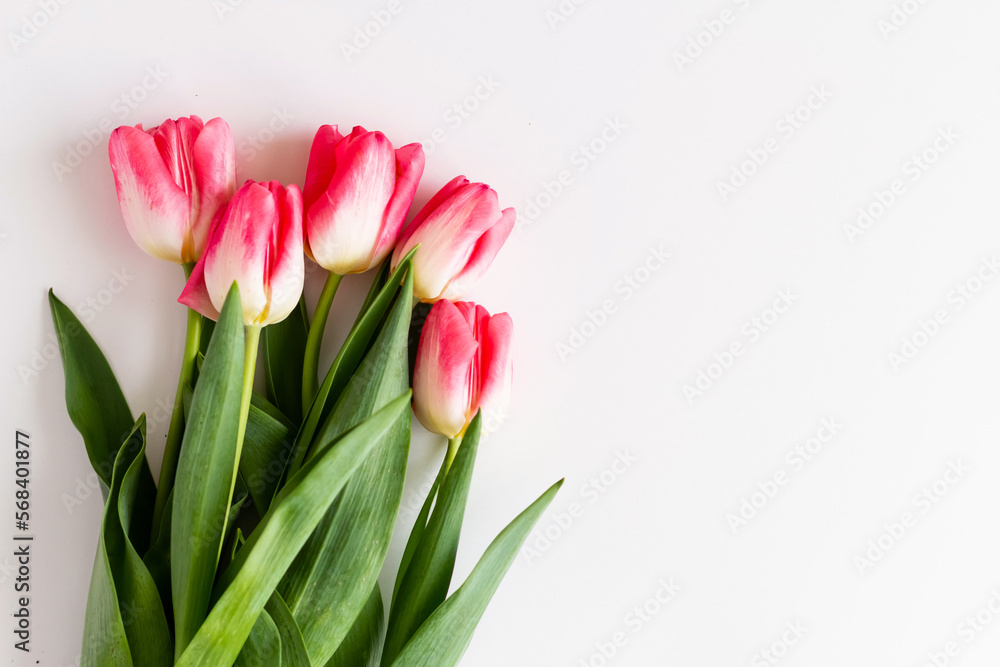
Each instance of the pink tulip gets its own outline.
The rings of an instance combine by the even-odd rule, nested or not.
[[[511,348],[513,328],[512,321],[507,312],[490,316],[485,308],[470,302],[454,302],[439,300],[431,309],[425,321],[420,338],[414,367],[413,390],[414,411],[420,422],[429,430],[452,438],[462,434],[479,409],[503,412],[509,400],[512,366]]]
[[[420,244],[420,248],[413,260],[415,296],[425,301],[444,299],[454,300],[462,298],[486,271],[513,229],[515,218],[514,208],[500,209],[496,192],[483,183],[471,183],[462,175],[448,183],[425,205],[401,234],[393,258],[394,267],[415,245]]]
[[[395,150],[382,132],[369,132],[359,125],[345,138],[335,126],[325,125],[318,130],[312,146],[304,188],[304,202],[306,213],[307,254],[328,271],[341,275],[364,272],[382,262],[396,242],[424,168],[424,155],[420,143],[410,144]]]
[[[212,319],[217,319],[234,279],[238,284],[245,325],[261,326],[284,320],[298,304],[303,287],[304,275],[302,205],[301,191],[293,184],[286,188],[276,181],[258,183],[248,180],[236,193],[212,232],[205,252],[196,265],[178,301]]]
[[[141,125],[119,127],[112,132],[109,142],[109,155],[121,209],[128,230],[137,245],[152,256],[182,264],[196,261],[203,253],[214,217],[227,203],[236,189],[234,146],[230,128],[221,118],[215,118],[205,124],[196,116],[167,121],[145,132]]]

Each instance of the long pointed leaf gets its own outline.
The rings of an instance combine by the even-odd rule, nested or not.
[[[111,486],[103,517],[98,549],[88,602],[81,661],[83,665],[143,665],[167,667],[171,664],[171,639],[159,592],[153,579],[128,537],[129,528],[133,520],[132,510],[141,477],[142,464],[145,460],[145,416],[141,415],[120,449],[113,469]]]
[[[232,667],[281,667],[283,663],[281,639],[277,626],[266,611],[262,611],[257,618],[251,630]],[[307,663],[302,667],[307,667]]]
[[[446,598],[452,577],[466,504],[476,456],[481,428],[481,410],[470,424],[453,463],[442,483],[433,511],[399,585],[394,603],[390,611],[385,647],[382,659],[383,666],[389,666],[420,626]]]
[[[382,641],[385,625],[383,603],[379,587],[377,584],[371,592],[365,605],[348,634],[335,653],[324,667],[377,667],[380,661]]]
[[[217,667],[231,663],[239,652],[254,622],[287,569],[336,496],[361,464],[375,443],[409,407],[410,395],[408,391],[367,420],[347,433],[338,442],[310,461],[283,488],[271,509],[244,545],[216,585],[216,603],[203,624],[177,663],[177,667]]]
[[[395,603],[401,583],[423,536],[437,492],[447,472],[447,457],[446,455],[438,474],[431,487],[414,523],[403,552],[394,585],[391,606],[395,606]]]
[[[415,247],[399,264],[389,277],[374,299],[366,300],[366,305],[337,355],[317,393],[296,439],[295,456],[288,471],[294,474],[302,464],[313,443],[317,428],[325,421],[338,397],[357,368],[385,314],[389,309],[399,289],[404,276],[409,272],[416,249]]]
[[[171,522],[171,580],[175,626],[175,653],[179,657],[205,618],[219,561],[230,504],[230,492],[235,465],[243,370],[244,344],[242,310],[235,283],[227,297],[206,356],[193,396],[178,463]]]
[[[105,499],[112,480],[114,462],[121,444],[129,435],[135,422],[120,387],[108,362],[94,340],[73,313],[50,290],[48,294],[51,313],[59,342],[65,377],[65,402],[72,422],[83,438],[89,459],[102,484],[102,493]],[[148,548],[150,522],[143,517],[151,517],[155,496],[155,484],[145,459],[141,463],[134,511],[142,520],[137,521],[129,537],[142,553]]]
[[[402,495],[409,447],[411,418],[407,411],[383,436],[325,516],[296,559],[279,588],[300,627],[313,663],[321,665],[327,661],[347,634],[366,602],[387,553]],[[406,340],[412,296],[412,278],[408,277],[381,331],[317,436],[320,442],[331,441],[408,389]]]
[[[246,429],[246,434],[239,465],[258,513],[262,516],[266,513],[276,492],[281,475],[292,451],[296,428],[288,418],[262,397],[255,393],[252,398]],[[299,395],[294,403],[301,406],[301,385],[298,390]]]
[[[282,664],[286,665],[308,667],[311,663],[302,635],[291,612],[279,594],[274,592],[265,606],[265,611],[275,623],[281,640],[281,650]]]
[[[562,485],[561,480],[550,488],[516,518],[495,538],[462,586],[440,606],[420,628],[395,661],[391,663],[392,667],[456,667],[470,643],[476,627],[503,578],[516,558],[525,540]]]

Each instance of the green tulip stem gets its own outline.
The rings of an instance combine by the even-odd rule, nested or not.
[[[307,414],[318,389],[318,369],[319,355],[323,336],[332,302],[342,279],[341,275],[331,272],[328,276],[316,306],[314,316],[309,329],[304,356],[302,397],[303,401],[303,414]]]
[[[239,467],[253,391],[256,364],[258,353],[260,334],[262,327],[257,325],[247,325],[245,329],[245,338],[243,376],[243,381],[241,397],[239,426],[238,430],[232,479],[229,497],[231,502],[235,488]],[[220,541],[220,554],[222,546]]]
[[[445,468],[446,472],[450,469],[462,440],[463,436],[460,433],[459,435],[449,439]]]
[[[185,343],[178,382],[159,475],[151,528],[154,542],[159,533],[159,529],[166,503],[174,484],[181,444],[185,427],[184,408],[183,403],[185,388],[191,385],[200,345],[202,326],[202,316],[195,310],[187,308],[187,323]],[[194,262],[183,265],[186,280],[189,279],[194,266]]]

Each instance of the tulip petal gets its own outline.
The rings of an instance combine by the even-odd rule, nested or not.
[[[265,290],[268,295],[269,305],[266,313],[259,319],[258,324],[266,325],[283,320],[298,306],[304,283],[302,205],[302,194],[297,186],[291,185],[286,189],[272,181],[270,188],[277,201],[277,209],[279,217],[273,228],[268,255],[270,260],[264,274]]]
[[[307,224],[310,250],[318,263],[329,270],[339,274],[359,272],[369,268],[386,209],[395,188],[396,176],[395,155],[387,138],[381,132],[372,132],[357,137],[353,135],[337,146],[337,169],[327,190],[309,210]]]
[[[213,320],[217,321],[221,312],[216,309],[209,295],[205,281],[204,270],[204,257],[195,266],[178,300],[182,304]]]
[[[164,161],[153,137],[140,129],[124,126],[113,130],[109,142],[109,157],[115,180],[119,202],[128,231],[139,247],[152,256],[178,263],[192,260],[184,258],[183,243],[190,214],[190,201],[184,190],[175,183],[171,172]]]
[[[489,318],[482,333],[478,338],[480,342],[480,362],[479,393],[476,404],[485,411],[492,411],[497,414],[505,412],[509,403],[511,386],[513,356],[512,351],[513,323],[508,313],[498,313]]]
[[[192,258],[200,257],[204,250],[213,221],[221,210],[228,204],[236,189],[235,150],[231,131],[227,123],[220,118],[214,118],[206,123],[194,143],[192,150],[198,196],[194,203],[198,213],[192,222],[191,236],[193,244]]]
[[[319,128],[314,138],[311,148],[303,191],[303,200],[306,211],[325,193],[331,182],[336,169],[336,161],[335,148],[344,138],[336,125],[324,125]]]
[[[476,354],[478,345],[471,332],[465,317],[460,309],[449,301],[438,301],[431,310],[423,327],[414,368],[414,411],[420,422],[429,430],[454,438],[465,427],[467,414],[469,410],[469,379],[471,366]]]
[[[245,323],[254,323],[261,314],[267,312],[268,299],[263,280],[273,222],[277,217],[275,201],[268,187],[257,183],[248,182],[236,194],[230,203],[206,250],[205,282],[214,307],[220,311],[229,288],[234,280],[238,283],[242,303]]]
[[[392,268],[394,269],[405,255],[411,250],[416,243],[411,243],[410,238],[421,225],[427,217],[437,209],[458,190],[468,185],[470,180],[461,175],[454,178],[442,187],[420,210],[413,219],[401,232],[393,256]]]
[[[481,236],[464,268],[450,281],[441,294],[442,298],[453,300],[464,297],[486,272],[512,231],[515,223],[516,215],[514,208],[508,208],[503,211],[501,219]]]
[[[386,210],[380,235],[369,268],[382,262],[397,242],[425,166],[425,156],[421,144],[413,143],[395,150],[396,172],[396,185]]]

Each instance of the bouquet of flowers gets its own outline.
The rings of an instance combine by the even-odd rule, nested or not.
[[[192,117],[166,121],[153,129],[120,126],[110,137],[109,154],[122,213],[131,238],[148,254],[183,266],[187,282],[178,300],[188,308],[186,341],[158,483],[147,465],[145,415],[135,418],[103,353],[72,312],[50,290],[49,299],[64,366],[67,408],[101,483],[105,504],[87,604],[81,662],[83,666],[447,667],[458,664],[488,603],[561,481],[547,490],[496,537],[467,578],[449,595],[484,410],[503,410],[511,383],[511,318],[460,300],[489,267],[514,225],[514,209],[501,210],[494,190],[460,176],[449,182],[403,227],[425,163],[419,143],[394,149],[384,134],[357,127],[346,137],[334,126],[321,126],[312,145],[304,186],[248,181],[237,189],[232,133],[224,120]],[[399,511],[411,436],[410,404],[421,425],[447,438],[439,472],[409,534],[391,593],[377,585]],[[372,286],[346,340],[324,374],[319,367],[324,328],[342,275],[376,271]],[[303,294],[306,256],[329,273],[311,318]],[[253,390],[259,372],[264,393]]]

